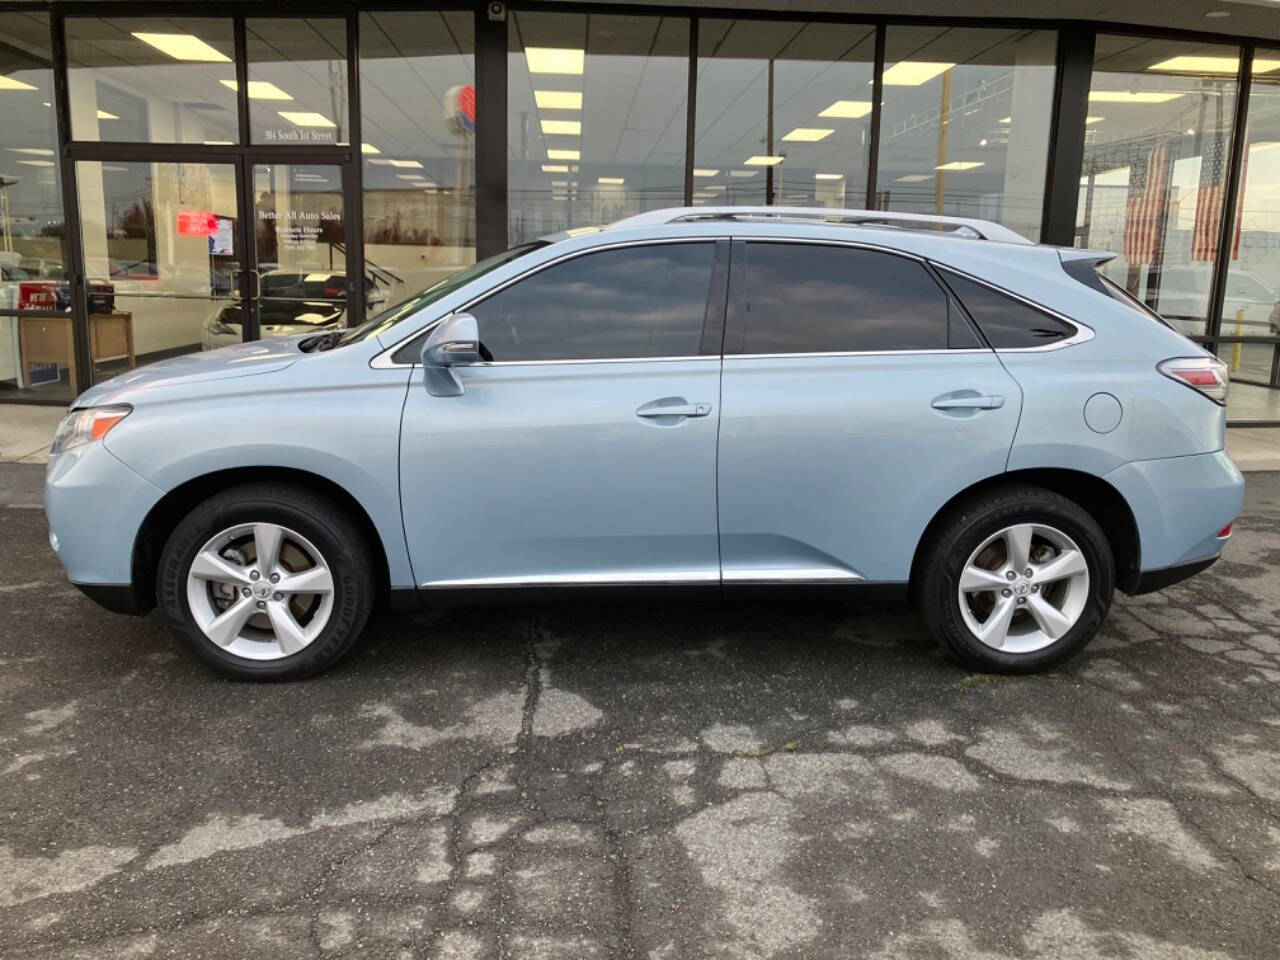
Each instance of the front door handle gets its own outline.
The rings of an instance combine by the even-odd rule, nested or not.
[[[983,395],[955,396],[945,395],[932,400],[932,408],[940,410],[969,409],[997,409],[1002,407],[1006,401],[1003,395]]]
[[[710,414],[712,407],[710,403],[689,403],[681,397],[659,399],[641,406],[636,411],[636,416],[649,419],[685,417],[690,418],[704,417]]]

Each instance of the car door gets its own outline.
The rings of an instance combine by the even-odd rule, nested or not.
[[[618,245],[572,255],[524,276],[467,307],[477,322],[485,362],[453,368],[464,389],[460,397],[433,397],[416,376],[406,399],[402,425],[401,491],[407,541],[416,578],[426,590],[458,587],[719,582],[715,466],[721,347],[729,243],[708,240]]]
[[[951,496],[972,483],[1004,470],[1019,416],[1021,391],[922,260],[883,250],[831,243],[734,241],[722,387],[719,459],[719,509],[724,583],[810,581],[899,583],[908,580],[913,554],[926,525]]]

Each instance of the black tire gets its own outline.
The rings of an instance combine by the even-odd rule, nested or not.
[[[1114,590],[1114,560],[1108,540],[1094,518],[1077,503],[1053,491],[1027,484],[1010,484],[976,494],[951,507],[930,536],[922,551],[916,600],[922,617],[932,636],[961,664],[978,671],[996,673],[1030,673],[1054,667],[1079,653],[1098,632],[1109,610]],[[1067,633],[1046,647],[1027,653],[1008,653],[981,642],[965,624],[958,594],[960,573],[971,555],[988,537],[1009,526],[1021,523],[1041,523],[1055,528],[1073,539],[1084,555],[1090,576],[1087,600],[1077,622]]]
[[[236,679],[259,681],[288,681],[314,675],[334,665],[350,650],[367,622],[375,600],[374,566],[367,538],[356,523],[332,501],[304,487],[272,483],[251,483],[224,490],[195,507],[173,530],[161,553],[156,583],[157,601],[175,639],[185,650],[217,672]],[[300,652],[275,660],[256,660],[231,654],[206,637],[193,616],[187,599],[187,574],[198,551],[215,535],[236,525],[255,522],[281,524],[306,538],[323,556],[333,576],[333,609],[322,632]]]

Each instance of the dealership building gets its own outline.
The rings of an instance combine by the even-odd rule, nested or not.
[[[760,0],[732,5],[692,3],[153,2],[0,3],[0,401],[64,404],[88,385],[158,359],[246,340],[357,324],[415,291],[519,242],[667,206],[779,205],[859,208],[990,218],[1035,241],[1113,250],[1104,272],[1231,365],[1231,423],[1280,423],[1280,3],[1275,0],[974,0],[966,4],[926,0]]]

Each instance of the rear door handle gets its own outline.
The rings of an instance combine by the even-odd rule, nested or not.
[[[965,409],[997,409],[1002,407],[1006,401],[1003,395],[984,395],[980,396],[943,396],[932,400],[932,408],[940,410]]]
[[[684,402],[682,398],[665,398],[644,405],[637,409],[636,415],[645,418],[678,417],[704,417],[710,414],[712,408],[710,403],[701,403],[693,404]]]

